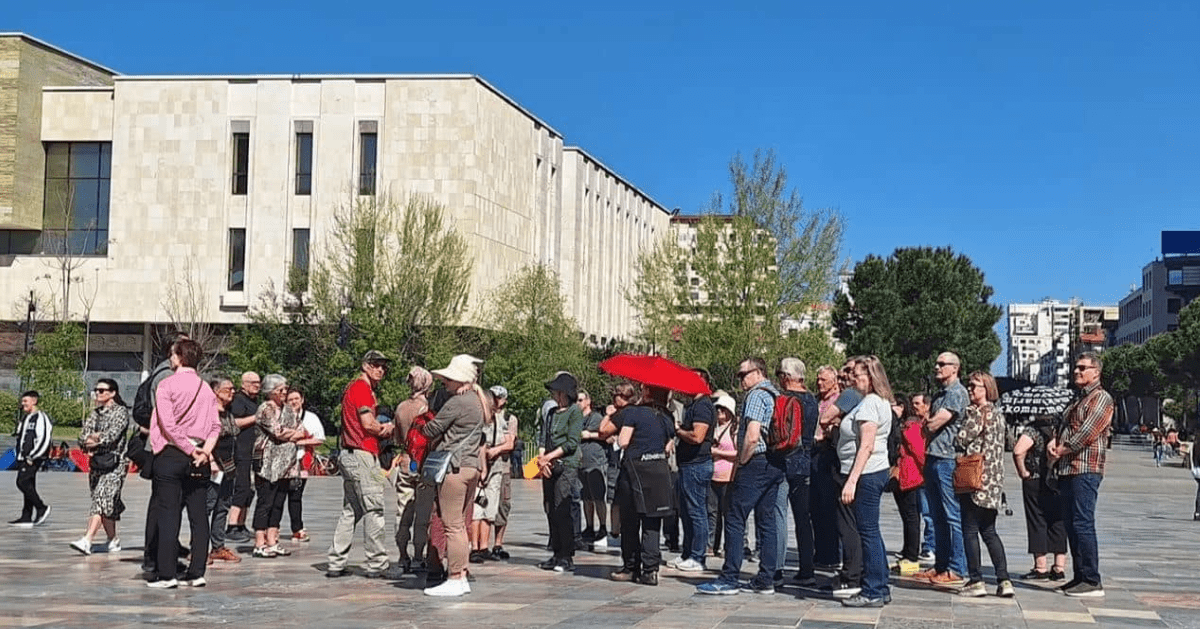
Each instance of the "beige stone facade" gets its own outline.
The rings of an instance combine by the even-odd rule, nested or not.
[[[107,254],[87,258],[76,274],[88,281],[98,277],[103,285],[92,311],[93,320],[115,322],[164,322],[168,287],[189,275],[202,283],[206,318],[215,323],[243,323],[246,309],[269,284],[282,285],[292,258],[295,229],[310,229],[312,256],[321,255],[335,208],[353,200],[360,177],[364,132],[377,137],[375,189],[396,200],[419,192],[447,206],[455,228],[466,235],[475,259],[470,312],[497,285],[525,264],[543,261],[560,272],[571,314],[594,343],[631,338],[636,331],[635,316],[620,294],[637,252],[667,232],[669,216],[665,208],[579,148],[564,146],[563,136],[477,76],[464,75],[290,76],[175,77],[116,76],[109,87],[50,85],[40,90],[37,142],[111,142],[111,191]],[[0,294],[23,295],[52,264],[44,255],[17,256],[0,269]],[[230,229],[246,229],[246,251],[243,290],[228,290]],[[311,195],[296,194],[298,132],[312,133]],[[245,194],[234,193],[235,133],[249,133],[249,158]],[[44,158],[17,159],[20,168],[39,172],[20,186],[41,195]]]

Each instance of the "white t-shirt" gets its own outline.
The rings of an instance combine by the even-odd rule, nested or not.
[[[878,395],[871,392],[853,410],[844,417],[840,425],[838,445],[837,449],[840,463],[841,474],[849,474],[852,470],[859,446],[858,441],[862,422],[873,422],[877,427],[872,453],[861,473],[867,474],[889,469],[887,443],[892,423],[892,412],[889,404]]]
[[[323,425],[318,417],[310,411],[305,411],[302,421],[302,426],[308,434],[323,441],[325,436]],[[308,446],[297,449],[297,461],[302,460],[306,452],[315,446]]]

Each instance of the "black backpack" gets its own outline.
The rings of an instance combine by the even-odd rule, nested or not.
[[[135,423],[143,428],[149,428],[154,409],[153,385],[157,377],[163,372],[171,369],[169,365],[155,370],[140,384],[136,392],[132,410],[132,416]]]

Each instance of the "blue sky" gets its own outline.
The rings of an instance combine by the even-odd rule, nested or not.
[[[973,258],[995,288],[997,303],[1078,297],[1088,303],[1116,303],[1140,277],[1141,267],[1158,255],[1162,229],[1199,229],[1200,2],[1017,1],[1003,3],[925,2],[762,2],[745,9],[703,0],[657,5],[619,0],[580,7],[561,2],[453,3],[207,2],[181,13],[162,2],[119,2],[115,7],[65,0],[53,4],[11,3],[0,20],[0,30],[21,30],[127,74],[468,72],[481,75],[665,205],[693,212],[727,182],[727,163],[734,153],[774,147],[809,207],[835,207],[848,221],[844,252],[851,262],[901,246],[949,245]]]

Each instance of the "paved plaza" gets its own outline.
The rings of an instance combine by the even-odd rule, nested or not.
[[[1200,627],[1200,523],[1191,520],[1196,485],[1187,471],[1176,466],[1155,468],[1148,452],[1112,451],[1098,511],[1102,571],[1107,597],[1099,599],[1070,599],[1043,586],[1017,582],[1016,598],[965,599],[906,579],[893,578],[893,603],[882,609],[845,609],[837,602],[787,586],[773,596],[751,595],[708,597],[694,594],[693,585],[704,579],[664,569],[658,588],[611,582],[606,576],[618,563],[617,551],[578,554],[575,575],[557,575],[535,567],[546,555],[546,523],[541,511],[539,485],[531,481],[516,482],[514,520],[507,544],[512,560],[471,566],[477,578],[469,595],[453,600],[422,596],[420,577],[388,582],[355,577],[331,580],[323,576],[325,552],[341,502],[340,478],[313,478],[307,488],[305,521],[314,541],[290,544],[295,554],[289,558],[251,559],[248,546],[241,548],[243,563],[210,567],[207,588],[157,591],[146,588],[140,574],[142,529],[149,483],[131,476],[125,489],[128,511],[119,531],[125,551],[84,557],[67,546],[81,535],[89,506],[84,474],[42,472],[38,487],[53,509],[48,525],[29,530],[0,527],[0,627],[71,627],[202,626],[237,623],[244,626],[329,628],[513,626],[710,628],[715,627],[929,628],[1024,627]],[[1013,517],[1001,517],[998,524],[1014,575],[1029,570],[1019,486],[1010,466],[1007,485]],[[20,503],[13,471],[0,473],[0,514],[7,520],[18,515]],[[900,525],[893,503],[885,495],[884,528],[888,549],[898,549]],[[361,561],[361,544],[357,545],[352,562]]]

